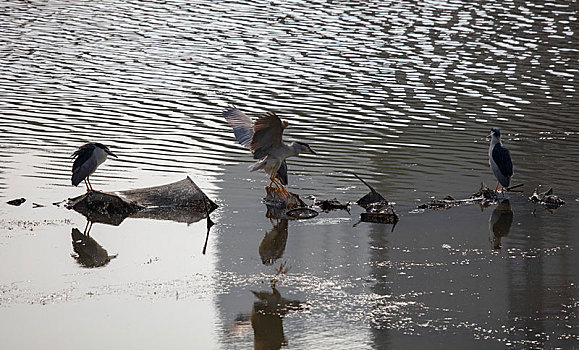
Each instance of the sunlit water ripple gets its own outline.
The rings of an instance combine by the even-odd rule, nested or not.
[[[185,172],[189,169],[217,175],[225,171],[222,165],[251,161],[241,148],[235,148],[232,134],[219,114],[230,103],[254,116],[272,109],[291,122],[287,137],[311,143],[321,157],[291,159],[294,172],[315,178],[317,187],[331,188],[354,179],[343,174],[355,170],[382,182],[386,175],[389,190],[428,189],[462,182],[461,178],[485,178],[486,162],[485,136],[491,126],[502,126],[515,160],[527,160],[530,148],[544,147],[548,153],[543,171],[547,179],[561,186],[567,179],[550,165],[561,163],[553,148],[565,147],[565,157],[575,159],[579,153],[575,111],[576,101],[577,47],[574,34],[576,14],[567,2],[542,4],[437,2],[389,2],[329,4],[322,2],[147,2],[108,1],[88,6],[83,2],[56,2],[44,3],[4,2],[2,7],[0,62],[3,67],[0,92],[2,143],[7,156],[25,147],[46,154],[42,175],[63,186],[70,166],[68,155],[81,141],[102,140],[123,155],[115,168],[102,169],[103,174],[135,181],[143,170],[162,172]],[[529,180],[526,165],[521,161],[516,163],[520,181]],[[545,131],[554,132],[558,140],[541,138]]]

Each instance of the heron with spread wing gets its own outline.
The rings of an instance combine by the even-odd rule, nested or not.
[[[234,106],[223,112],[223,116],[232,128],[238,142],[243,146],[249,149],[253,154],[253,158],[259,160],[250,167],[250,171],[264,170],[269,176],[271,181],[269,185],[275,184],[282,195],[288,195],[288,191],[284,187],[288,182],[286,158],[304,153],[316,154],[307,143],[299,142],[293,142],[289,145],[284,143],[282,139],[283,131],[288,125],[288,121],[282,121],[274,112],[269,112],[259,118],[254,122],[246,115]]]

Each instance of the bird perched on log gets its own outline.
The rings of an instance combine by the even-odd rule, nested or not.
[[[72,169],[73,174],[71,179],[72,185],[77,186],[80,182],[84,180],[88,192],[93,191],[92,185],[90,184],[89,177],[91,175],[95,172],[99,165],[103,163],[107,158],[109,154],[114,157],[118,157],[110,151],[108,147],[100,143],[90,142],[79,147],[71,156],[75,158]]]
[[[510,180],[513,174],[513,166],[509,150],[502,146],[500,130],[499,128],[491,128],[491,140],[489,150],[489,164],[494,174],[498,181],[495,189],[495,193],[498,190],[499,182],[502,187],[501,190],[504,193],[505,188],[508,188],[510,184]]]
[[[307,143],[299,142],[293,142],[289,145],[284,143],[282,139],[283,130],[288,126],[288,121],[282,121],[274,112],[269,112],[259,118],[254,122],[246,115],[235,107],[231,107],[223,112],[223,116],[232,128],[238,142],[243,146],[249,149],[253,154],[253,159],[260,159],[250,167],[250,171],[264,170],[269,176],[271,181],[269,185],[275,184],[281,194],[288,195],[288,191],[284,187],[288,182],[286,158],[304,153],[316,154]]]

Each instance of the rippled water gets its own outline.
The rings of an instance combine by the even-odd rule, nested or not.
[[[479,348],[578,347],[577,237],[579,126],[577,119],[579,55],[577,2],[570,1],[528,2],[406,1],[344,2],[98,1],[6,1],[0,2],[0,196],[4,201],[25,196],[27,202],[19,207],[0,205],[0,337],[7,347],[25,348],[40,344],[54,348],[96,338],[95,347],[107,344],[152,347],[239,348],[273,346],[328,348],[448,347],[449,342]],[[105,142],[120,157],[102,164],[92,180],[95,187],[109,191],[169,183],[189,175],[222,207],[212,215],[217,224],[209,234],[206,255],[201,254],[206,239],[204,222],[188,225],[131,218],[117,227],[95,224],[90,236],[114,258],[101,267],[88,269],[72,257],[71,229],[85,227],[84,217],[51,204],[83,192],[69,185],[72,151],[86,140]],[[391,225],[357,223],[360,211],[325,213],[310,221],[268,222],[262,202],[265,175],[246,172],[252,157],[236,143],[220,112],[231,103],[253,116],[272,109],[290,122],[285,138],[308,142],[320,155],[290,159],[290,190],[308,196],[355,201],[368,191],[349,173],[358,172],[397,207],[401,220],[393,232]],[[412,209],[432,196],[468,197],[483,182],[495,184],[487,159],[489,128],[500,127],[515,164],[514,183],[524,183],[524,194],[509,193],[511,213],[495,205],[481,212],[479,206],[416,214]],[[552,187],[568,204],[552,213],[525,200],[537,185]],[[288,240],[272,266],[262,264],[261,240],[278,235]],[[290,305],[285,309],[268,309],[250,291],[264,291]],[[273,290],[268,284],[284,260],[291,268]]]

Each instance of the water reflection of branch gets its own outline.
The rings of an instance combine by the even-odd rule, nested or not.
[[[507,199],[498,202],[497,207],[493,211],[489,220],[489,230],[492,235],[491,239],[492,249],[500,250],[502,245],[501,242],[502,237],[508,236],[513,219],[514,214],[511,208],[510,201]]]
[[[211,228],[214,224],[209,215],[209,213],[207,213],[207,226],[206,237],[204,245],[202,252],[203,255],[205,255],[210,231]]]
[[[109,263],[111,259],[116,258],[117,255],[109,256],[107,251],[90,236],[90,230],[92,227],[92,222],[88,221],[84,231],[82,233],[77,228],[73,228],[71,233],[73,249],[75,253],[72,255],[78,263],[84,267],[91,268],[104,266]]]

